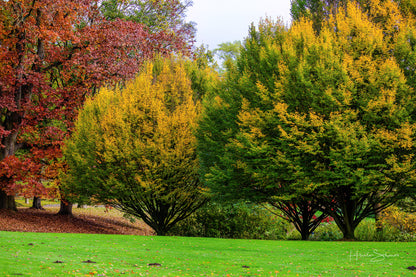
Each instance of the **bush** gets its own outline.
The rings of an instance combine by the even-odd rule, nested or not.
[[[387,222],[382,223],[382,228],[381,232],[377,232],[376,227],[375,219],[367,218],[360,223],[357,227],[355,231],[355,236],[357,240],[362,241],[378,241],[399,242],[416,241],[416,234],[407,232],[401,230],[397,227]],[[339,240],[343,238],[342,232],[341,232],[334,222],[330,223],[322,223],[315,231],[310,237],[310,240],[324,241],[328,241]],[[385,219],[381,220],[384,221]]]
[[[381,218],[380,223],[383,230],[380,238],[378,239],[385,241],[400,241],[405,242],[412,241],[416,241],[416,215],[413,213],[406,212],[394,206],[388,208],[381,213]]]
[[[207,204],[185,220],[178,223],[169,233],[168,235],[202,237],[231,238],[240,239],[282,239],[301,240],[299,232],[291,224],[279,217],[271,213],[263,207],[245,203],[229,204],[221,204],[212,202]],[[382,228],[382,232],[377,232],[374,218],[368,218],[362,221],[356,229],[355,234],[357,240],[362,241],[384,241],[395,242],[416,241],[416,215],[402,211],[395,207],[391,207],[383,212],[380,222]],[[311,234],[310,240],[319,241],[331,241],[343,239],[342,233],[334,222],[329,220],[329,222],[322,222],[320,226]]]
[[[310,237],[310,240],[319,241],[328,241],[341,240],[343,237],[343,235],[336,224],[332,221],[324,222],[319,226],[317,228]],[[377,239],[376,234],[376,227],[374,219],[366,219],[361,222],[357,227],[355,231],[355,236],[357,240],[364,241],[373,241],[382,240],[381,238]]]
[[[384,237],[382,233],[377,233],[375,220],[372,218],[368,218],[360,222],[355,231],[355,236],[357,240],[362,241],[378,241],[382,240],[382,237]]]
[[[360,222],[355,231],[355,236],[357,240],[362,241],[396,241],[395,237],[397,232],[397,230],[393,227],[389,225],[385,225],[378,233],[377,228],[377,226],[375,221],[374,218],[368,218]]]
[[[395,227],[401,231],[404,232],[411,234],[416,234],[416,215],[411,213],[406,212],[399,209],[398,207],[393,206],[388,208],[382,212],[381,220],[381,224],[384,225],[390,225]]]
[[[410,234],[405,232],[401,232],[401,231],[393,227],[389,227],[392,229],[389,231],[385,232],[383,231],[381,236],[379,238],[380,241],[395,242],[415,242],[416,240],[416,235],[414,234]]]
[[[380,241],[399,242],[416,241],[416,232],[413,230],[416,226],[412,225],[413,223],[412,219],[414,219],[415,215],[411,214],[401,211],[396,207],[392,207],[382,212],[380,221],[378,224],[382,227],[380,232],[377,232],[376,225],[374,219],[369,219],[363,220],[357,228],[355,233],[357,240],[364,241]]]
[[[286,235],[290,225],[286,221],[271,213],[263,207],[246,203],[224,204],[210,202],[198,210],[192,215],[186,219],[178,223],[169,233],[169,235],[200,237],[230,238],[239,239],[267,239],[271,240],[282,239],[286,239]]]
[[[330,222],[324,222],[319,225],[311,235],[309,239],[311,240],[322,241],[332,241],[342,239],[343,235],[342,233],[334,222]]]

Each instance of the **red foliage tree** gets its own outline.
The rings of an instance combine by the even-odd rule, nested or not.
[[[64,138],[71,130],[74,119],[87,94],[95,92],[96,88],[104,84],[115,84],[134,76],[140,64],[156,52],[165,53],[176,51],[186,52],[189,48],[189,35],[179,34],[162,30],[154,31],[140,23],[121,19],[107,20],[100,11],[100,0],[11,0],[0,2],[0,159],[0,208],[15,209],[14,195],[18,193],[35,196],[45,195],[46,191],[37,189],[42,187],[41,179],[52,178],[57,171],[54,162],[62,156],[60,148]],[[26,149],[19,162],[14,156],[20,147]],[[21,171],[22,167],[31,170],[22,175]]]

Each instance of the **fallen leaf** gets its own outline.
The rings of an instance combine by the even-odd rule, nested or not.
[[[133,223],[115,213],[108,213],[104,215],[92,209],[92,213],[76,214],[70,218],[56,215],[57,210],[52,208],[45,210],[35,210],[27,208],[18,208],[19,212],[17,213],[6,210],[0,210],[0,231],[7,231],[30,232],[53,233],[85,233],[108,234],[153,235],[153,230],[141,221]],[[32,246],[36,244],[33,243],[29,244],[23,244]],[[45,244],[45,242],[40,242],[40,244]]]
[[[83,261],[82,263],[96,263],[96,262],[89,260],[85,260],[87,261]]]

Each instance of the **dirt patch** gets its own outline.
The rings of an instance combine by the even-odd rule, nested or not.
[[[83,233],[106,234],[144,235],[153,235],[154,233],[152,229],[141,221],[137,221],[133,224],[128,220],[121,217],[115,217],[110,215],[106,216],[98,216],[81,214],[73,216],[64,216],[56,214],[57,210],[37,210],[26,208],[20,208],[17,212],[5,210],[0,210],[0,231],[7,231],[31,232],[54,233]]]

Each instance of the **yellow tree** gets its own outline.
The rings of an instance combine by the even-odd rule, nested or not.
[[[159,235],[163,235],[177,222],[185,218],[202,205],[205,200],[198,176],[198,161],[195,150],[196,140],[193,133],[200,109],[200,105],[187,74],[185,63],[171,57],[171,59],[158,59],[151,63],[147,63],[136,79],[128,83],[122,88],[111,89],[104,88],[93,98],[88,99],[79,115],[73,135],[66,143],[64,154],[69,167],[67,174],[62,177],[63,188],[67,195],[73,195],[71,200],[84,202],[88,199],[93,201],[110,205],[126,213],[143,219]]]

